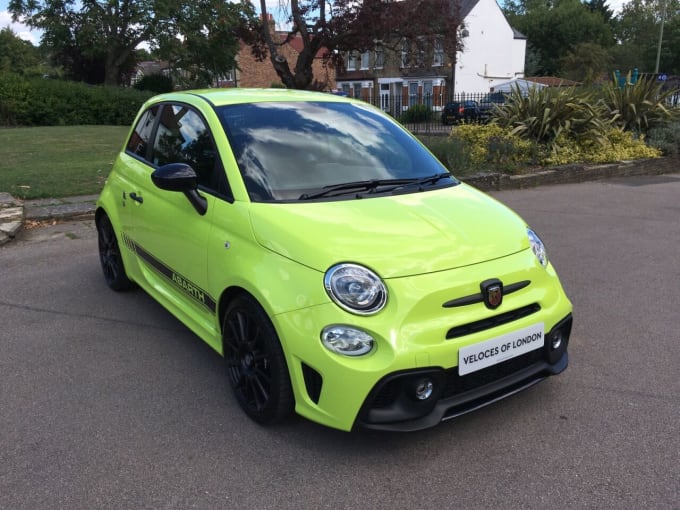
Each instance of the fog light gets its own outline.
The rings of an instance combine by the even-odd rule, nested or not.
[[[434,390],[434,384],[432,380],[428,378],[425,378],[420,380],[416,383],[414,392],[416,399],[421,401],[429,399],[432,395]]]
[[[559,330],[554,333],[552,340],[551,338],[551,346],[552,350],[556,350],[559,349],[562,344],[563,340],[563,338],[562,331]]]
[[[333,352],[348,356],[359,356],[367,354],[373,349],[374,341],[373,337],[364,331],[348,326],[340,325],[326,326],[321,333],[321,339],[324,346]]]

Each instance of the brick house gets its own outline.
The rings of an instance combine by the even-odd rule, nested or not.
[[[370,101],[396,116],[413,104],[424,104],[437,111],[455,94],[457,98],[469,94],[481,95],[490,91],[495,83],[501,83],[519,77],[523,77],[527,38],[511,27],[495,0],[450,0],[457,3],[463,22],[459,30],[464,49],[458,52],[453,66],[450,58],[445,52],[441,41],[402,40],[385,46],[378,44],[373,50],[348,52],[345,57],[345,72],[337,74],[337,87],[353,97],[359,97]]]
[[[250,47],[242,42],[240,50],[237,56],[238,69],[236,69],[220,82],[220,86],[229,87],[240,87],[267,88],[273,86],[283,86],[270,61],[268,55],[262,63],[252,55]],[[312,68],[315,80],[325,84],[324,90],[330,91],[335,88],[335,69],[328,64],[323,57],[327,50],[321,49],[315,58]],[[298,35],[280,48],[280,55],[284,56],[293,70],[303,44],[302,38]],[[288,32],[276,31],[275,36],[281,41],[285,40]]]

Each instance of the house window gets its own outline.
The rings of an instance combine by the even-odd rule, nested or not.
[[[375,51],[375,68],[377,69],[381,69],[384,67],[385,57],[384,49],[382,45],[377,45]]]
[[[414,81],[408,83],[409,99],[409,106],[417,105],[418,101],[418,82]]]
[[[423,104],[427,105],[428,107],[432,107],[433,81],[423,81]]]
[[[410,50],[410,42],[407,38],[402,41],[401,54],[401,58],[400,67],[405,68],[409,66]]]
[[[417,67],[423,67],[425,63],[425,59],[426,53],[425,49],[426,45],[426,41],[420,37],[417,42],[417,50],[416,63]]]
[[[349,51],[347,57],[347,69],[348,71],[352,71],[357,69],[357,63],[356,52],[352,51]]]
[[[433,66],[442,66],[444,62],[444,53],[443,44],[441,39],[437,39],[434,41],[433,56]]]
[[[369,69],[369,51],[365,51],[361,53],[361,70],[365,70]]]
[[[361,82],[355,82],[351,84],[352,92],[352,94],[351,94],[353,98],[361,98],[361,91],[362,87]]]

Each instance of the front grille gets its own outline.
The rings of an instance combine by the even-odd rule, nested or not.
[[[458,376],[458,366],[445,371],[446,377],[445,388],[442,395],[443,398],[452,397],[483,386],[513,374],[538,362],[543,361],[544,357],[544,349],[537,349],[527,353],[490,367],[462,376]]]
[[[397,378],[385,384],[375,396],[372,401],[371,407],[375,409],[386,408],[390,406],[394,403],[401,392],[401,380]]]
[[[470,323],[452,328],[446,333],[446,339],[450,339],[457,338],[497,327],[504,324],[518,320],[540,311],[540,305],[534,303],[524,307]]]

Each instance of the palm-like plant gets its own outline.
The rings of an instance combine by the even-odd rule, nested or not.
[[[577,94],[574,88],[543,88],[533,87],[526,91],[522,91],[518,88],[513,89],[505,105],[496,109],[493,115],[493,121],[505,128],[511,128],[513,134],[544,144],[550,145],[553,151],[559,150],[559,141],[563,139],[574,139],[578,141],[603,141],[607,130],[612,122],[603,103],[598,101],[593,101],[592,95],[585,93]]]
[[[641,78],[634,83],[630,83],[630,72],[627,81],[623,87],[619,87],[615,82],[608,83],[602,90],[603,100],[610,115],[614,120],[615,125],[624,130],[630,130],[638,133],[645,134],[652,128],[666,123],[680,116],[680,111],[669,108],[666,104],[666,100],[678,91],[673,89],[662,91],[662,83],[646,78]]]

